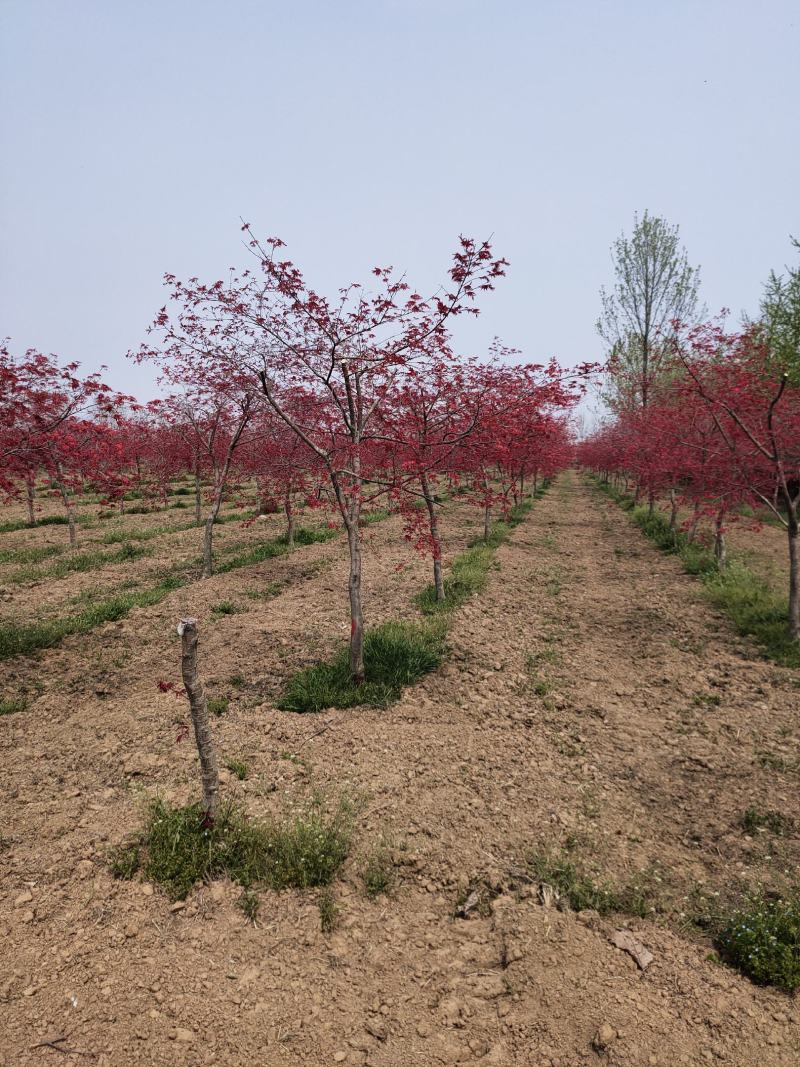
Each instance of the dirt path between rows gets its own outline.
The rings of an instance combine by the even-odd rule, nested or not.
[[[113,694],[100,697],[81,688],[73,662],[57,710],[4,726],[3,826],[11,829],[0,888],[3,967],[1,1065],[60,1063],[265,1066],[343,1063],[388,1067],[448,1063],[552,1067],[701,1064],[783,1067],[799,1062],[797,1001],[753,985],[707,958],[710,945],[677,929],[697,892],[724,893],[744,880],[779,883],[798,861],[797,839],[750,840],[741,829],[741,812],[752,803],[800,817],[796,796],[798,674],[763,663],[703,601],[700,586],[648,544],[620,510],[571,474],[565,474],[500,551],[486,592],[456,614],[449,662],[391,707],[293,717],[253,698],[218,722],[221,747],[244,752],[255,773],[237,787],[252,812],[275,810],[281,798],[316,786],[332,792],[349,785],[365,796],[355,851],[336,890],[340,921],[335,933],[323,936],[313,895],[264,895],[257,925],[249,924],[235,904],[239,891],[227,883],[199,889],[179,911],[147,885],[112,881],[103,857],[135,822],[139,791],[186,799],[195,785],[191,752],[163,742],[166,699],[151,706],[152,678],[135,682],[137,663],[120,666]],[[340,559],[285,590],[267,618],[254,611],[222,620],[204,645],[208,668],[215,677],[238,668],[250,675],[301,659],[304,631],[318,641],[337,616],[343,565]],[[654,919],[600,918],[542,906],[537,886],[522,877],[528,851],[567,848],[573,861],[619,884],[641,876],[653,893]],[[419,562],[398,571],[407,556],[389,522],[375,529],[369,580],[374,621],[401,612],[428,569]],[[397,892],[372,902],[365,897],[359,873],[367,848],[382,834],[392,839],[400,866]],[[628,924],[656,958],[645,972],[609,942],[609,933]],[[469,885],[483,885],[492,911],[453,920],[456,897]],[[41,668],[64,671],[79,647],[103,650],[103,633],[45,656]],[[235,574],[212,579],[206,599],[253,579]],[[34,1045],[56,1035],[94,1060]],[[150,617],[142,612],[115,631],[128,637]],[[312,546],[306,559],[327,558],[331,546]],[[140,668],[151,673],[156,657],[151,648]],[[592,1041],[605,1028],[602,1055]],[[174,605],[155,613],[163,623]]]

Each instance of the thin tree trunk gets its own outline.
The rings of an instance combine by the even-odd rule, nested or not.
[[[350,562],[349,580],[348,585],[351,619],[350,658],[350,671],[353,682],[357,685],[362,684],[365,678],[365,672],[363,652],[364,640],[364,624],[361,592],[362,572],[361,537],[358,522],[358,514],[361,504],[356,500],[351,508],[346,525]]]
[[[182,677],[190,705],[195,738],[201,766],[201,778],[203,794],[203,808],[207,816],[212,819],[216,816],[218,808],[219,780],[218,765],[211,731],[207,701],[197,668],[197,650],[198,636],[196,619],[188,618],[181,620],[176,629],[182,640]]]
[[[201,489],[201,481],[199,471],[195,471],[195,522],[197,526],[201,525],[202,520],[201,515],[202,500]]]
[[[718,569],[721,571],[725,569],[727,564],[727,548],[725,539],[723,522],[725,513],[724,510],[720,510],[715,519],[715,531],[714,554]]]
[[[484,541],[488,542],[491,531],[491,518],[492,508],[490,504],[484,506],[484,532],[483,537]]]
[[[291,491],[287,489],[284,500],[284,509],[287,521],[286,538],[286,543],[289,548],[293,547],[294,543],[294,538],[295,524],[294,513],[292,503]]]
[[[789,629],[790,637],[796,641],[800,641],[800,560],[798,556],[798,527],[797,504],[795,503],[794,510],[790,504],[788,508],[789,515],[788,532],[790,573],[789,588]]]
[[[700,509],[696,504],[695,506],[691,522],[687,532],[687,540],[691,545],[695,540],[700,519]]]
[[[203,578],[210,578],[214,570],[213,547],[214,525],[220,512],[220,507],[222,503],[222,493],[214,493],[214,502],[206,520],[206,526],[203,532]]]
[[[653,516],[655,508],[655,495],[652,490],[648,492],[648,514],[651,518]]]
[[[68,491],[63,479],[63,474],[59,466],[56,469],[57,483],[67,515],[70,547],[77,547],[77,532],[73,499]]]
[[[37,521],[35,507],[35,477],[28,476],[26,479],[26,493],[28,517],[28,524],[31,526],[37,526]]]
[[[435,594],[437,602],[444,602],[445,596],[442,569],[442,547],[435,502],[426,473],[421,474],[421,485],[429,517],[429,526],[433,548],[433,569]]]
[[[124,516],[125,512],[125,501],[124,495],[119,498],[118,506],[119,514]]]
[[[671,508],[670,513],[669,528],[673,535],[676,533],[677,527],[678,505],[674,488],[670,488],[669,492],[669,496]]]

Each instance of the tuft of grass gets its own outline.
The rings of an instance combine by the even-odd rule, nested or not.
[[[31,623],[17,623],[13,621],[0,625],[0,659],[31,652],[56,645],[67,635],[85,633],[106,622],[120,620],[134,608],[150,606],[160,602],[170,593],[184,584],[182,578],[174,575],[168,575],[155,586],[143,591],[123,593],[91,605],[74,615]]]
[[[746,832],[753,834],[765,829],[777,836],[787,836],[795,830],[795,821],[792,817],[775,810],[760,811],[753,806],[749,806],[744,812],[742,818],[742,825]]]
[[[246,681],[243,675],[239,673],[237,673],[230,676],[228,682],[234,689],[241,689],[246,685]]]
[[[693,696],[693,704],[700,707],[705,706],[709,707],[714,706],[720,706],[722,701],[721,696],[717,694],[697,693]]]
[[[362,705],[386,706],[399,696],[403,688],[439,666],[445,653],[445,631],[443,626],[392,621],[366,631],[364,644],[365,681],[357,686],[352,682],[349,666],[349,649],[342,647],[332,659],[301,670],[290,679],[277,707],[284,710],[299,712],[313,712],[332,707],[347,708]]]
[[[389,517],[390,513],[387,509],[374,509],[364,513],[360,516],[360,526],[365,527],[383,521]]]
[[[337,927],[339,909],[336,904],[334,894],[330,886],[323,886],[318,895],[317,901],[320,917],[320,923],[322,932],[327,934],[333,931]]]
[[[384,843],[379,843],[369,854],[362,871],[362,875],[365,891],[368,897],[375,899],[380,895],[389,893],[395,885],[395,870],[390,851]]]
[[[122,845],[112,850],[109,856],[109,867],[114,878],[122,880],[131,880],[140,868],[140,846],[137,841],[126,845]]]
[[[238,900],[237,904],[249,921],[255,924],[260,908],[260,900],[258,894],[250,888],[244,888]]]
[[[792,994],[800,987],[800,892],[796,889],[784,898],[769,898],[762,893],[756,893],[730,917],[718,937],[717,946],[723,959],[759,985],[771,985]]]
[[[225,762],[226,768],[240,780],[245,780],[248,775],[248,767],[245,762],[237,758],[228,758]]]
[[[0,716],[5,716],[19,713],[27,710],[27,702],[21,698],[0,698]]]
[[[229,600],[224,600],[212,605],[210,609],[212,615],[218,618],[239,613],[244,610]]]
[[[622,913],[646,917],[650,911],[647,887],[639,882],[635,881],[626,886],[618,887],[606,882],[598,882],[563,854],[532,852],[527,858],[527,867],[531,877],[554,887],[568,902],[571,908],[576,911],[592,909],[603,915],[614,913]]]
[[[225,874],[245,888],[262,886],[278,890],[291,887],[305,888],[329,885],[349,853],[353,829],[353,808],[345,798],[330,813],[319,798],[315,799],[282,820],[256,821],[248,819],[241,809],[230,803],[222,809],[215,821],[209,823],[199,804],[173,808],[160,799],[152,802],[142,840],[143,861],[142,868],[146,877],[162,887],[172,899],[183,899],[196,884]]]
[[[207,701],[208,711],[212,714],[218,717],[223,715],[228,709],[230,702],[229,698],[225,697],[210,697]]]

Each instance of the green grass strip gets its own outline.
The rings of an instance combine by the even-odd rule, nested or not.
[[[756,575],[738,559],[733,558],[723,570],[719,569],[711,550],[696,542],[690,543],[683,532],[670,530],[668,520],[658,510],[650,514],[648,508],[634,506],[632,498],[593,476],[594,485],[629,513],[632,521],[663,551],[678,556],[687,572],[700,578],[710,600],[730,617],[739,634],[756,638],[767,658],[786,666],[800,667],[800,645],[791,639],[788,632],[788,598],[778,595],[768,583]]]
[[[107,565],[132,561],[149,554],[148,550],[127,542],[116,552],[91,551],[67,556],[46,567],[26,567],[14,572],[4,580],[4,584],[20,584],[48,579],[60,579],[73,572],[84,572],[101,568]]]
[[[104,623],[121,619],[134,608],[151,606],[161,601],[170,593],[184,584],[180,577],[168,574],[160,584],[143,591],[121,593],[90,606],[76,614],[60,618],[32,623],[21,623],[11,622],[0,624],[0,660],[57,645],[65,636],[86,633]]]

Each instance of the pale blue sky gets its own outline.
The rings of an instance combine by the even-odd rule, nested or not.
[[[789,232],[800,233],[800,0],[477,2],[470,0],[339,0],[275,3],[270,0],[0,0],[1,215],[0,330],[20,349],[30,345],[81,361],[88,370],[107,362],[111,383],[146,397],[152,393],[152,371],[125,362],[163,299],[162,272],[213,278],[248,259],[240,244],[239,214],[261,234],[280,234],[309,279],[323,291],[362,277],[375,262],[403,267],[422,288],[440,280],[459,231],[493,239],[512,267],[478,321],[460,332],[465,349],[482,353],[495,333],[536,361],[555,353],[565,365],[602,356],[594,330],[600,285],[610,280],[609,244],[645,207],[679,224],[691,259],[702,266],[704,299],[710,308],[754,309],[767,271],[790,260]]]

